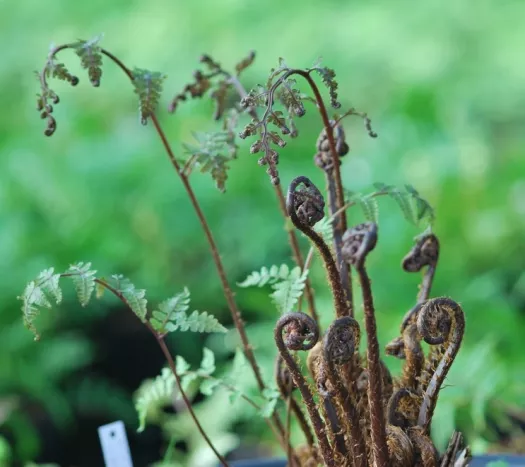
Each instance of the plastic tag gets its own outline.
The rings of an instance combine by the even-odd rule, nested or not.
[[[133,467],[128,441],[124,425],[121,420],[98,427],[98,432],[101,444],[105,465],[107,467]]]

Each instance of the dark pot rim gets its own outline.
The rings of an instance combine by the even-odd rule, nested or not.
[[[488,455],[483,455],[473,456],[472,460],[469,465],[469,467],[485,467],[489,462],[502,461],[506,461],[509,467],[525,467],[525,456],[509,454],[492,454]],[[255,459],[230,462],[231,467],[286,467],[286,460],[280,458]]]

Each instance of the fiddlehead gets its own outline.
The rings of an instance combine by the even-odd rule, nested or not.
[[[306,177],[302,176],[293,179],[288,190],[286,202],[287,211],[294,226],[307,235],[320,252],[322,258],[326,268],[334,299],[335,308],[337,317],[347,316],[349,311],[347,306],[344,292],[341,283],[338,269],[329,248],[320,235],[315,232],[312,228],[315,224],[324,217],[324,210],[325,202],[320,192],[314,184]]]
[[[430,233],[419,238],[414,246],[404,258],[402,264],[403,269],[407,272],[419,272],[423,267],[427,267],[420,289],[417,300],[418,303],[426,301],[429,297],[436,268],[439,256],[439,242],[437,238],[434,234]]]
[[[414,465],[414,451],[412,443],[407,434],[400,428],[394,425],[389,425],[386,430],[387,436],[387,443],[389,454],[391,467],[405,467]]]
[[[374,248],[377,242],[377,226],[373,223],[364,223],[346,231],[343,237],[343,257],[347,262],[355,267],[358,273],[362,291],[367,339],[367,359],[369,376],[368,397],[370,413],[372,441],[375,461],[378,467],[388,467],[389,459],[384,422],[383,404],[382,373],[373,299],[370,281],[364,265],[366,257]]]
[[[460,347],[464,333],[465,325],[464,312],[458,304],[449,298],[443,297],[427,301],[419,313],[417,321],[418,332],[429,345],[445,345],[446,349],[425,391],[418,418],[418,425],[428,432],[430,428],[431,419],[436,405],[439,391]]]
[[[354,467],[366,467],[367,458],[364,440],[359,423],[359,416],[356,406],[337,371],[336,366],[340,366],[351,361],[354,357],[354,354],[359,345],[360,335],[360,330],[357,321],[351,317],[347,316],[335,320],[328,329],[323,339],[323,355],[327,370],[328,377],[336,392],[345,416],[343,421],[346,426],[346,430],[351,436],[351,444],[350,449],[353,455],[354,463]]]
[[[283,315],[277,322],[274,332],[274,337],[278,350],[303,398],[313,425],[319,445],[322,456],[327,466],[335,467],[331,449],[326,434],[325,424],[321,418],[319,412],[307,383],[292,355],[290,354],[290,350],[301,350],[305,351],[313,348],[319,339],[319,329],[314,320],[304,313],[296,312]]]
[[[403,367],[403,374],[400,386],[416,390],[418,379],[420,375],[424,364],[425,358],[420,342],[420,338],[418,334],[417,324],[410,324],[403,332],[404,352],[406,361]]]

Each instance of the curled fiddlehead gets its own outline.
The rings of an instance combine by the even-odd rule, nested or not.
[[[419,237],[415,245],[404,258],[402,264],[403,269],[407,272],[419,272],[423,267],[427,267],[419,292],[417,302],[420,303],[426,301],[429,297],[432,284],[439,256],[439,242],[437,238],[434,234],[430,233],[423,236]]]
[[[278,389],[285,400],[290,399],[290,408],[294,413],[305,436],[307,444],[311,449],[313,446],[315,441],[311,430],[299,405],[293,396],[293,391],[297,388],[290,373],[283,360],[281,355],[278,355],[276,359],[275,372],[275,378]]]
[[[275,341],[280,354],[290,373],[295,384],[298,388],[304,401],[314,428],[319,444],[321,454],[326,465],[331,467],[335,467],[332,452],[326,434],[325,425],[320,415],[312,394],[305,379],[293,357],[290,353],[290,350],[301,350],[306,351],[312,349],[319,339],[319,328],[313,319],[304,313],[298,312],[284,314],[279,320],[278,319],[274,332]]]
[[[304,233],[314,244],[320,253],[326,268],[334,299],[335,308],[337,317],[347,316],[349,311],[347,306],[344,292],[341,283],[338,269],[329,248],[320,235],[315,232],[312,228],[315,224],[324,217],[324,210],[325,202],[320,192],[314,184],[307,177],[301,176],[292,180],[287,193],[286,204],[287,211],[294,226]]]
[[[421,373],[424,364],[425,358],[420,342],[420,338],[418,334],[418,329],[416,324],[410,324],[403,332],[404,352],[406,361],[403,367],[403,374],[401,382],[401,387],[416,389],[418,383],[418,379]]]
[[[446,348],[439,363],[430,380],[424,394],[418,417],[418,425],[428,432],[430,428],[431,419],[436,405],[439,391],[460,347],[464,333],[465,325],[464,312],[457,303],[449,298],[443,297],[427,301],[418,314],[417,324],[418,332],[429,345],[444,345]]]
[[[336,366],[340,366],[351,361],[354,357],[355,352],[359,345],[360,335],[360,330],[357,321],[351,317],[345,316],[334,321],[327,330],[323,339],[323,355],[327,370],[327,374],[330,381],[335,389],[340,404],[343,410],[344,416],[343,422],[347,431],[350,435],[350,452],[352,452],[355,467],[366,467],[367,458],[366,455],[366,447],[359,423],[359,415],[354,401],[349,393],[337,371]]]
[[[367,358],[369,378],[368,391],[368,397],[371,425],[372,442],[375,461],[378,467],[388,467],[389,459],[384,422],[383,404],[382,373],[373,299],[370,281],[365,268],[365,258],[374,248],[377,242],[377,225],[373,223],[364,223],[347,230],[343,237],[343,258],[357,269],[362,291],[367,339]]]

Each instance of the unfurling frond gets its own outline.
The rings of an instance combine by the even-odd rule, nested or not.
[[[96,271],[91,269],[91,263],[86,263],[80,262],[69,267],[65,274],[71,278],[74,284],[80,304],[84,307],[88,304],[95,287],[95,277]]]
[[[264,267],[259,271],[254,271],[242,282],[238,284],[241,287],[262,287],[266,285],[271,285],[273,292],[269,295],[277,308],[282,313],[286,313],[292,310],[293,306],[297,303],[303,292],[308,273],[308,269],[302,273],[301,268],[297,267],[291,269],[285,264],[278,266],[274,265],[269,268]]]
[[[102,58],[101,49],[98,43],[102,38],[102,34],[87,41],[81,40],[74,44],[72,47],[81,60],[81,66],[88,71],[88,75],[91,83],[94,87],[98,87],[100,85],[100,81],[102,74]]]
[[[139,106],[141,123],[145,125],[148,119],[153,115],[157,108],[162,91],[163,82],[166,77],[165,75],[159,72],[153,72],[143,69],[135,68],[132,73],[135,92],[139,97]]]
[[[205,312],[193,311],[189,316],[187,313],[190,302],[190,292],[186,287],[184,291],[165,301],[159,305],[157,310],[153,311],[150,323],[159,334],[163,334],[169,332],[173,332],[178,330],[204,333],[215,332],[225,332],[227,331],[218,321],[215,317]]]
[[[333,69],[326,67],[322,67],[319,62],[309,70],[317,72],[320,76],[324,85],[328,88],[330,97],[330,103],[333,108],[338,108],[342,105],[337,101],[338,95],[337,91],[338,87],[338,83],[336,79],[335,71]]]

